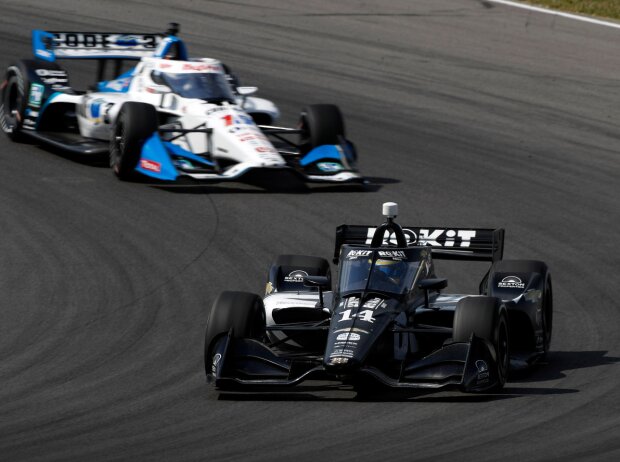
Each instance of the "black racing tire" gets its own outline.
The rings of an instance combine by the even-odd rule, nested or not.
[[[118,178],[125,181],[135,178],[135,168],[139,161],[142,148],[147,139],[158,129],[158,116],[155,107],[149,104],[134,102],[126,102],[121,108],[112,129],[110,144],[110,166]]]
[[[10,66],[7,70],[5,80],[2,86],[2,93],[0,111],[0,125],[5,134],[13,141],[17,142],[23,139],[22,127],[28,102],[28,96],[30,89],[30,82],[28,76],[28,71],[23,62],[19,62]]]
[[[299,142],[302,150],[307,152],[318,146],[329,144],[338,144],[339,138],[345,136],[344,120],[341,112],[338,106],[330,104],[317,104],[310,105],[302,109],[300,117],[300,128],[302,131]]]
[[[265,312],[262,299],[257,295],[245,292],[226,291],[221,293],[213,303],[206,329],[204,350],[205,372],[208,376],[211,371],[213,348],[220,337],[227,335],[231,328],[233,338],[242,339],[240,338],[263,339],[265,332]]]
[[[489,280],[490,282],[494,273],[538,273],[542,275],[544,279],[542,308],[541,319],[544,333],[543,342],[544,347],[543,355],[546,355],[549,350],[551,343],[553,327],[553,294],[551,276],[548,267],[544,262],[536,260],[502,260],[495,263],[491,269]]]
[[[453,328],[453,342],[468,342],[472,333],[477,336],[490,342],[495,349],[498,383],[492,390],[500,390],[504,385],[508,376],[510,361],[510,349],[508,319],[507,312],[500,299],[493,297],[478,296],[462,298],[457,304],[454,317]]]

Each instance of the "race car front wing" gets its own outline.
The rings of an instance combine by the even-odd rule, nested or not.
[[[469,342],[450,343],[423,358],[403,361],[398,378],[390,375],[378,367],[363,365],[354,373],[356,377],[371,377],[376,381],[390,388],[427,390],[454,389],[471,392],[482,392],[494,388],[499,380],[493,346],[487,340],[471,335]],[[214,348],[213,361],[206,379],[222,390],[251,387],[261,388],[293,386],[310,379],[346,381],[351,378],[325,370],[320,356],[300,356],[284,357],[275,353],[270,347],[256,340],[248,339],[234,339],[231,331],[228,336],[223,336]]]

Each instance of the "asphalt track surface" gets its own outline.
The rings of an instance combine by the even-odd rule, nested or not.
[[[362,170],[374,183],[368,192],[315,189],[305,193],[272,193],[239,184],[194,188],[161,189],[150,185],[118,182],[106,167],[0,137],[0,461],[243,460],[542,460],[620,460],[620,339],[618,230],[620,226],[619,31],[472,0],[365,1],[158,1],[53,1],[20,1],[0,1],[0,59],[3,68],[16,59],[30,56],[29,32],[33,27],[60,30],[149,31],[163,29],[171,19],[179,22],[192,54],[219,57],[237,71],[244,83],[259,85],[261,95],[279,103],[285,123],[294,123],[300,108],[307,103],[334,102],[345,112],[348,134],[359,146]],[[402,224],[505,227],[507,231],[506,258],[537,258],[546,261],[553,272],[555,296],[555,332],[548,364],[512,379],[500,395],[473,395],[451,393],[360,402],[352,391],[302,389],[298,393],[218,396],[205,385],[202,358],[204,328],[210,305],[221,289],[263,291],[268,265],[280,252],[330,256],[336,226],[342,223],[377,223],[382,201],[399,201]],[[443,267],[453,290],[474,290],[485,268]],[[92,75],[85,64],[70,67],[78,81]]]

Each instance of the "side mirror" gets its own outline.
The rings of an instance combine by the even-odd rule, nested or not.
[[[425,307],[429,307],[429,297],[428,295],[429,291],[434,290],[438,291],[443,289],[447,287],[448,285],[447,279],[443,278],[431,278],[427,279],[423,279],[418,282],[418,287],[424,291],[425,297]]]
[[[331,288],[331,281],[330,277],[326,276],[304,276],[303,283],[305,287],[317,287],[319,291],[319,302],[321,307],[324,307],[323,290]]]
[[[303,283],[305,287],[317,287],[321,289],[329,289],[331,286],[331,279],[327,276],[304,276]]]
[[[418,287],[424,290],[438,290],[445,289],[448,285],[447,279],[443,278],[433,278],[429,279],[424,279],[419,281]]]
[[[258,87],[245,87],[241,86],[243,87],[236,87],[236,89],[237,93],[241,96],[246,97],[255,93],[258,91]]]

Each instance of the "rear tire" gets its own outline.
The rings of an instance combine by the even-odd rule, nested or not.
[[[340,110],[337,105],[327,104],[310,105],[302,109],[300,119],[300,127],[302,131],[299,142],[302,152],[307,152],[318,146],[338,144],[339,138],[345,136],[344,121]]]
[[[207,324],[205,336],[205,373],[209,376],[213,362],[213,349],[218,339],[227,334],[232,329],[233,338],[240,339],[244,338],[259,339],[263,338],[265,333],[265,312],[262,300],[258,295],[242,292],[225,291],[221,293],[213,303]]]
[[[502,260],[495,263],[491,269],[488,281],[493,281],[493,273],[539,273],[543,278],[543,288],[541,318],[541,322],[543,330],[543,358],[549,350],[552,338],[553,322],[553,296],[551,276],[546,263],[536,260]]]
[[[0,110],[0,124],[4,132],[12,141],[17,142],[23,139],[22,128],[25,117],[25,113],[28,103],[28,96],[30,89],[30,84],[27,70],[21,62],[7,68],[5,83],[2,89],[2,96]]]
[[[110,149],[110,165],[117,177],[122,180],[131,180],[135,175],[135,169],[139,162],[143,145],[147,140],[158,128],[158,116],[155,107],[147,103],[127,102],[122,107],[112,129]]]
[[[476,336],[488,341],[494,346],[497,371],[498,382],[492,390],[499,390],[505,385],[510,363],[509,348],[510,350],[507,312],[500,299],[493,297],[467,297],[458,302],[455,312],[453,326],[453,342],[468,342],[472,333]]]

